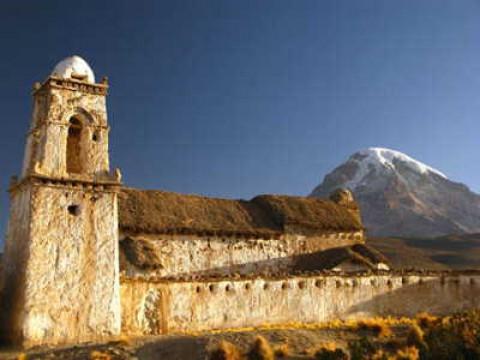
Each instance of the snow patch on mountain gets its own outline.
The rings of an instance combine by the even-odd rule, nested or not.
[[[387,171],[397,171],[396,166],[396,162],[401,162],[412,170],[422,174],[433,173],[447,180],[447,176],[438,170],[433,168],[398,151],[385,148],[376,147],[372,147],[367,149],[359,151],[350,157],[349,161],[354,162],[358,165],[358,169],[351,180],[343,185],[353,190],[362,185],[366,177],[372,169]]]
[[[480,197],[463,184],[450,180],[441,172],[400,152],[383,148],[374,147],[359,151],[350,156],[347,161],[341,164],[325,176],[322,182],[311,193],[312,197],[326,198],[336,189],[348,187],[352,192],[359,205],[363,221],[371,236],[431,237],[450,234],[473,233],[480,233]]]

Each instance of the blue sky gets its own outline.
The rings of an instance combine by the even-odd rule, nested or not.
[[[30,88],[34,82],[44,80],[59,60],[76,53],[88,61],[99,78],[109,75],[111,88],[108,100],[112,165],[122,169],[125,183],[132,186],[224,197],[249,198],[260,193],[308,194],[322,179],[325,174],[357,150],[372,146],[388,147],[404,152],[437,168],[450,177],[480,191],[479,133],[480,127],[480,0],[303,0],[105,1],[1,0],[0,5],[0,103],[2,111],[0,138],[0,229],[3,234],[8,216],[8,196],[6,192],[9,176],[19,173],[31,110]]]

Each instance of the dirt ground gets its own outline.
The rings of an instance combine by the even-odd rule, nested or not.
[[[203,360],[207,359],[208,350],[213,348],[222,340],[226,340],[236,345],[242,352],[246,352],[251,346],[256,336],[260,335],[266,338],[274,350],[282,345],[288,349],[288,356],[281,358],[291,360],[310,359],[314,349],[326,344],[334,342],[337,347],[346,348],[348,341],[359,338],[364,335],[371,336],[373,335],[347,329],[300,329],[237,331],[218,333],[208,333],[196,335],[174,335],[125,339],[120,341],[98,344],[84,344],[75,346],[58,348],[33,348],[26,352],[7,350],[0,351],[0,360],[47,359],[78,360],[131,360],[136,359],[147,360]]]

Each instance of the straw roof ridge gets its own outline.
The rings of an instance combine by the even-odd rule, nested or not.
[[[249,201],[214,198],[154,190],[142,190],[126,187],[121,189],[119,196],[119,218],[120,228],[135,233],[175,233],[196,234],[201,233],[242,234],[246,236],[267,236],[274,237],[279,234],[286,233],[311,234],[316,232],[335,231],[351,231],[363,229],[361,222],[349,209],[329,200],[293,196],[277,195],[260,195]]]
[[[291,196],[283,195],[260,195],[253,198],[251,202],[257,204],[271,214],[275,222],[281,226],[286,230],[289,226],[310,229],[324,229],[341,231],[342,230],[361,230],[363,227],[360,220],[351,213],[346,207],[339,205],[331,200],[308,197]]]

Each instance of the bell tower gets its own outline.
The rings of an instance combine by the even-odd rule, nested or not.
[[[27,135],[25,154],[21,176],[12,180],[10,189],[11,207],[5,251],[4,290],[4,308],[7,314],[5,334],[11,341],[26,346],[49,343],[62,343],[88,341],[120,334],[120,315],[117,194],[121,181],[120,171],[109,172],[108,129],[106,102],[108,83],[106,77],[98,84],[90,67],[81,57],[73,56],[58,63],[44,84],[36,83],[33,92],[34,105],[31,125]]]
[[[76,55],[62,61],[55,67],[49,79],[42,85],[36,83],[33,95],[34,99],[34,106],[31,127],[27,137],[27,142],[22,177],[33,175],[45,176],[61,179],[80,179],[94,181],[108,178],[109,169],[108,136],[109,128],[107,122],[106,97],[108,85],[105,77],[99,85],[95,83],[93,72],[85,61]]]

